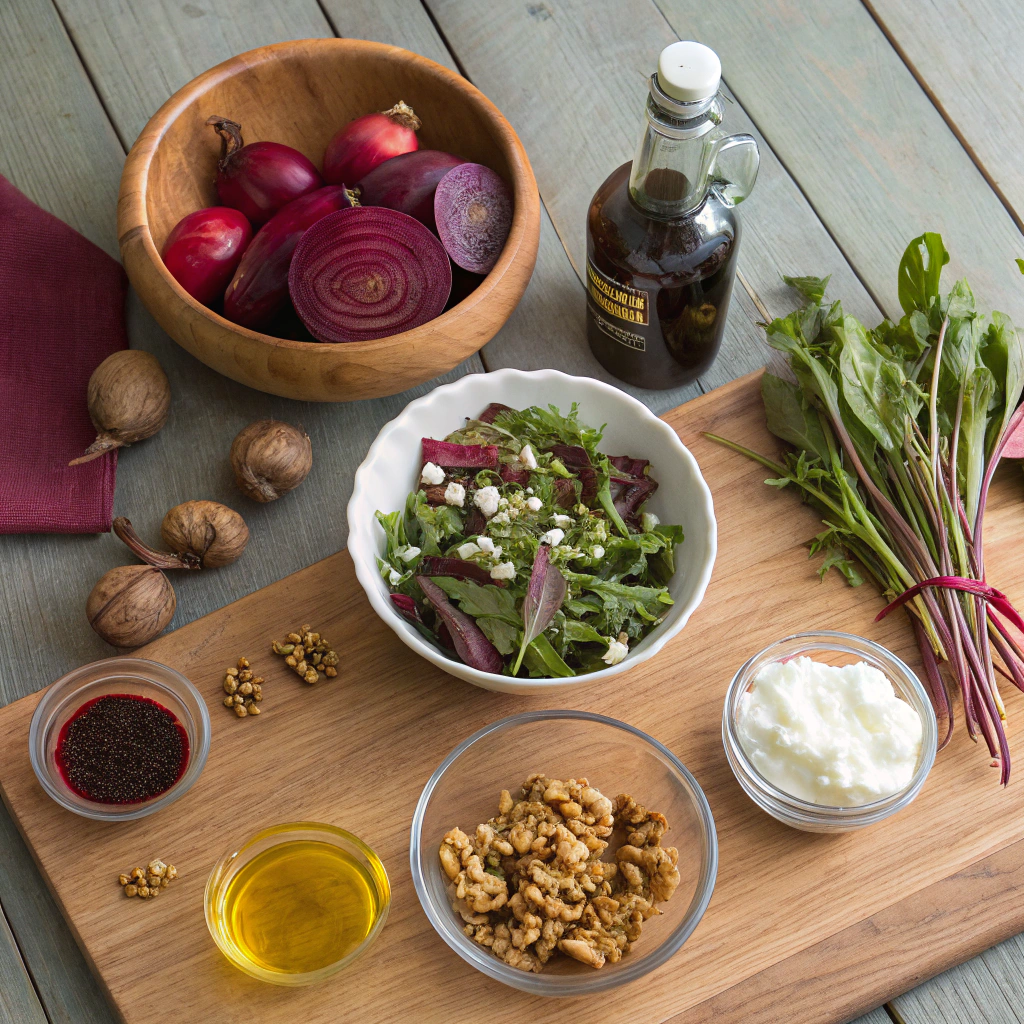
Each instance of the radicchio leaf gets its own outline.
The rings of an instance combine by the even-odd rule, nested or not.
[[[597,496],[597,473],[593,466],[588,453],[582,446],[576,446],[561,444],[556,444],[547,450],[560,460],[565,467],[580,479],[582,486],[581,501],[588,504]]]
[[[469,666],[484,672],[500,674],[504,666],[502,656],[471,617],[450,603],[446,594],[439,586],[426,576],[416,575],[416,581],[450,634],[458,657]]]
[[[614,499],[614,507],[626,522],[632,525],[637,525],[639,511],[643,504],[658,488],[658,483],[650,477],[644,477],[626,485]]]
[[[420,615],[418,606],[416,602],[413,598],[401,593],[392,593],[390,596],[391,601],[402,616],[413,625],[423,625],[423,621]]]
[[[453,557],[426,556],[421,558],[417,568],[417,574],[429,577],[451,577],[462,580],[468,580],[485,585],[493,585],[504,586],[504,581],[494,580],[490,577],[489,572],[477,563]]]
[[[490,424],[493,424],[497,416],[504,412],[514,411],[509,407],[500,403],[490,403],[477,418],[478,421]]]
[[[502,480],[507,483],[514,483],[519,484],[525,487],[529,482],[530,476],[530,472],[525,466],[503,463],[500,469],[500,475]]]
[[[422,438],[422,454],[424,463],[429,462],[444,468],[497,469],[499,462],[497,445],[464,445],[427,438]]]
[[[547,629],[566,597],[567,583],[559,570],[550,563],[550,546],[541,542],[537,550],[527,591],[522,608],[524,631],[523,641],[512,674],[517,674],[527,649],[531,642]]]
[[[612,467],[620,472],[612,474],[612,478],[626,480],[644,477],[650,464],[650,460],[634,458],[627,456],[610,456],[609,461]]]
[[[576,490],[573,481],[562,478],[556,478],[553,482],[554,495],[553,500],[554,504],[565,509],[570,509],[576,502]]]

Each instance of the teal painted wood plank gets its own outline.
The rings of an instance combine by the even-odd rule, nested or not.
[[[4,916],[0,913],[0,1023],[5,1024],[47,1024],[46,1017]]]
[[[1019,226],[1024,225],[1024,162],[1019,158],[1024,146],[1024,77],[1021,73],[1021,57],[1024,52],[1024,5],[1014,0],[864,0],[914,73],[1014,215]]]
[[[1024,238],[996,195],[860,0],[839,0],[811,5],[785,0],[764,0],[754,8],[740,0],[722,0],[712,6],[697,0],[657,0],[674,30],[702,39],[720,53],[732,91],[780,157],[856,271],[888,314],[897,314],[896,268],[905,244],[925,230],[941,231],[953,258],[947,277],[967,275],[982,307],[1002,309],[1024,323],[1024,282],[1013,260],[1024,253]],[[793,254],[807,273],[821,273],[818,263],[796,250]]]

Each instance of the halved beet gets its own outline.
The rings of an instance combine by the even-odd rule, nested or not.
[[[438,184],[434,199],[434,212],[439,236],[453,262],[464,269],[485,275],[494,267],[507,239],[512,224],[513,196],[508,184],[495,172],[482,164],[462,163],[448,172]]]
[[[363,205],[386,207],[413,216],[431,230],[435,229],[434,196],[439,181],[454,167],[464,162],[461,158],[439,150],[418,150],[393,157],[378,165],[357,184],[360,190],[360,201]]]
[[[477,416],[477,420],[490,424],[493,424],[498,415],[504,412],[513,412],[512,408],[501,403],[491,403]]]
[[[499,464],[498,449],[495,445],[465,445],[428,438],[421,438],[423,463],[431,462],[443,468],[497,469]]]
[[[589,503],[597,495],[597,475],[586,449],[581,446],[574,446],[562,444],[555,444],[548,450],[559,459],[568,470],[578,476],[582,484],[581,499],[584,503]]]
[[[452,286],[451,267],[443,247],[425,226],[407,214],[384,208],[357,207],[324,217],[304,235],[295,252],[289,272],[289,291],[298,314],[314,336],[324,342],[366,341],[398,334],[424,324],[441,314]]]
[[[519,484],[525,487],[529,484],[530,472],[526,467],[521,464],[517,465],[505,463],[501,465],[500,474],[502,480],[507,483],[514,483]]]
[[[417,567],[417,573],[429,577],[450,577],[464,581],[468,580],[483,585],[491,585],[496,584],[500,587],[504,586],[503,581],[495,581],[490,576],[488,570],[476,563],[458,558],[452,557],[424,556]]]
[[[329,215],[352,205],[352,194],[342,186],[325,186],[289,202],[261,227],[247,247],[224,296],[224,317],[249,329],[260,330],[266,327],[288,302],[289,267],[299,241],[312,224]]]
[[[623,456],[612,456],[608,458],[611,465],[619,473],[613,473],[612,478],[625,480],[639,478],[644,476],[650,464],[650,460]]]

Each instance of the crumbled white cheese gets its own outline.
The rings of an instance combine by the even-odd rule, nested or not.
[[[600,545],[595,545],[591,551],[591,557],[596,561],[601,559],[604,557],[605,551],[604,547]]]
[[[497,580],[510,580],[515,578],[516,572],[515,566],[513,562],[509,561],[496,564],[490,571],[490,578]]]
[[[476,543],[472,542],[467,542],[457,547],[457,553],[460,559],[466,560],[479,553],[484,549]]]
[[[642,516],[642,528],[644,532],[651,532],[656,526],[660,524],[660,519],[656,514],[648,512],[644,512]]]
[[[540,542],[548,544],[552,546],[557,546],[564,538],[565,534],[562,529],[556,528],[546,532],[540,539]]]
[[[628,652],[628,645],[616,639],[614,639],[609,642],[607,651],[602,655],[602,660],[610,666],[620,663],[626,656]]]
[[[526,488],[526,493],[530,494],[534,494],[534,490],[531,486]]]
[[[444,493],[444,497],[446,504],[458,507],[463,507],[466,493],[465,488],[462,484],[452,481],[448,485]]]
[[[389,581],[392,586],[396,586],[400,584],[402,580],[402,574],[393,568],[389,572]]]
[[[490,518],[497,513],[499,505],[500,495],[496,486],[487,486],[477,490],[474,495],[473,501],[476,507],[479,508],[486,518]]]
[[[396,552],[403,561],[407,563],[411,562],[421,554],[421,550],[418,546],[407,545],[406,547],[400,548]]]
[[[532,496],[526,500],[526,504],[529,509],[533,511],[540,511],[543,505],[541,499],[535,496]]]
[[[556,514],[551,517],[555,525],[560,528],[567,528],[571,526],[573,522],[572,517],[562,514]]]
[[[431,462],[427,462],[424,466],[421,473],[421,483],[431,485],[439,485],[444,481],[445,475],[445,471],[437,465]]]
[[[505,511],[500,511],[490,519],[490,523],[498,525],[508,525],[510,522],[509,512]]]
[[[520,452],[519,457],[520,462],[529,470],[534,470],[538,468],[538,464],[534,453],[530,445],[528,444],[523,446]]]
[[[492,554],[495,552],[495,545],[492,539],[482,536],[478,538],[477,543],[479,550],[485,553]]]

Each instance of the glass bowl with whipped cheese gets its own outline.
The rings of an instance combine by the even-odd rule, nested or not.
[[[723,715],[723,742],[729,763],[741,787],[760,808],[790,827],[813,832],[845,832],[874,824],[908,805],[920,790],[934,762],[937,745],[937,722],[928,694],[913,670],[878,643],[851,634],[824,631],[797,634],[773,643],[749,659],[736,674],[727,693]]]

